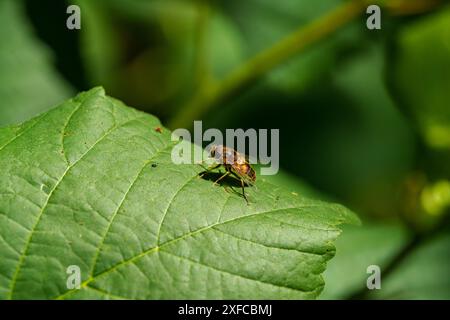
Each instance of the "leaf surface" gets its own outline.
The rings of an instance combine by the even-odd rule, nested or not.
[[[241,299],[293,299],[314,298],[323,290],[324,283],[321,275],[335,250],[332,242],[340,232],[338,225],[345,222],[358,223],[358,218],[342,206],[306,198],[269,183],[261,176],[256,188],[246,188],[250,202],[249,206],[239,194],[198,176],[203,169],[198,165],[175,165],[171,160],[171,151],[176,142],[171,142],[169,130],[155,131],[161,125],[155,117],[135,110],[112,98],[105,96],[103,88],[95,88],[67,101],[58,107],[19,126],[0,129],[0,299],[78,299],[82,298],[127,299]],[[80,290],[67,288],[67,268],[74,265],[81,269],[81,286]]]

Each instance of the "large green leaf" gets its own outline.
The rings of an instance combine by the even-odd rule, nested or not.
[[[105,96],[103,89],[97,88],[81,94],[50,111],[21,125],[0,129],[0,299],[59,298],[124,298],[147,299],[182,298],[315,298],[325,286],[321,275],[335,250],[332,242],[341,231],[336,226],[344,222],[358,222],[357,217],[342,206],[309,199],[259,179],[256,188],[247,188],[250,204],[246,203],[240,195],[199,177],[202,167],[198,165],[175,165],[171,160],[172,143],[169,130],[155,131],[160,122],[154,117],[127,107],[116,100]],[[67,290],[67,269],[72,264],[81,268],[82,285],[80,290]]]
[[[69,97],[71,93],[70,87],[57,73],[51,65],[50,52],[34,36],[28,21],[23,13],[22,1],[4,0],[0,2],[0,98],[1,102],[0,113],[0,125],[15,123],[28,119]]]

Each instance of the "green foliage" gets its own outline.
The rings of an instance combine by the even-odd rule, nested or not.
[[[28,22],[24,16],[22,2],[13,0],[0,1],[0,95],[1,99],[0,116],[0,125],[11,124],[26,120],[69,97],[71,93],[70,87],[56,72],[50,64],[50,53],[34,36]]]
[[[106,11],[98,1],[77,0],[76,4],[83,8],[82,20],[83,28],[80,34],[81,41],[80,45],[84,63],[84,68],[91,83],[98,85],[101,84],[104,86],[114,86],[115,76],[119,67],[120,55],[119,40],[114,31],[111,19]]]
[[[336,227],[343,222],[358,223],[357,217],[342,206],[305,198],[261,179],[257,184],[257,190],[246,188],[251,202],[248,206],[240,195],[199,177],[202,167],[198,165],[175,165],[171,160],[171,150],[174,144],[170,139],[170,132],[164,128],[161,134],[155,130],[160,124],[156,118],[125,106],[116,100],[105,96],[103,89],[97,88],[81,94],[50,111],[21,125],[0,129],[0,187],[2,191],[0,199],[0,297],[17,299],[56,298],[251,298],[314,298],[321,292],[324,283],[320,274],[325,270],[326,263],[334,254],[333,241],[341,231]],[[83,284],[80,291],[66,289],[66,268],[71,265],[80,265]]]
[[[443,11],[407,25],[400,29],[395,60],[391,71],[395,86],[401,96],[407,112],[414,120],[428,145],[434,148],[448,150],[450,146],[450,109],[449,105],[450,97],[450,48],[448,39],[450,38],[450,7]]]
[[[350,297],[366,288],[366,281],[368,276],[367,267],[371,265],[376,265],[380,267],[382,271],[382,286],[385,285],[383,272],[389,264],[408,242],[411,236],[404,226],[396,224],[382,224],[365,221],[361,227],[346,226],[342,235],[336,242],[336,249],[339,254],[331,261],[324,275],[326,286],[319,299],[345,299]]]
[[[65,4],[46,6],[20,0],[4,0],[0,2],[0,125],[10,125],[0,129],[0,299],[16,298],[107,299],[138,298],[316,298],[335,299],[361,297],[370,299],[449,298],[448,219],[450,198],[449,27],[449,7],[445,0],[376,1],[382,8],[382,30],[366,30],[364,8],[359,0],[245,0],[208,1],[162,0],[75,0],[81,8],[81,30],[65,30]],[[198,179],[199,165],[174,165],[170,160],[170,130],[154,131],[162,125],[156,117],[173,127],[188,126],[195,120],[203,120],[203,128],[280,128],[280,173],[257,178],[257,188],[246,188],[250,205],[242,198],[236,181],[229,179],[214,187],[215,173]],[[81,89],[101,85],[112,95],[156,116],[145,114],[105,95],[100,87],[82,94],[20,125],[11,125],[40,114],[74,94],[68,82]],[[381,266],[381,291],[366,290],[367,267],[373,264]],[[79,291],[66,288],[67,266],[76,264],[81,267],[82,287]],[[337,201],[359,212],[364,226],[338,226],[342,222],[356,222],[355,216],[341,206],[322,202]],[[56,60],[67,81],[52,66]]]
[[[226,2],[224,8],[235,20],[237,25],[242,31],[242,37],[245,41],[244,49],[248,58],[270,47],[294,31],[300,26],[310,23],[331,9],[336,7],[342,2],[338,0],[325,0],[312,2],[307,0],[287,0],[275,2],[264,0],[250,0],[243,2]],[[270,86],[288,94],[294,94],[305,91],[315,83],[323,81],[323,77],[327,75],[340,56],[343,51],[354,46],[356,42],[362,41],[359,25],[353,24],[341,32],[327,37],[327,41],[317,44],[305,53],[296,56],[274,70],[268,75],[267,81]]]
[[[448,275],[450,262],[450,234],[448,229],[443,232],[441,232],[419,245],[417,249],[407,256],[393,272],[390,277],[383,282],[382,289],[378,292],[373,292],[368,298],[379,299],[450,299],[450,279]]]

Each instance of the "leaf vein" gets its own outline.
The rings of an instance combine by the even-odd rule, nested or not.
[[[157,234],[157,246],[159,246],[160,242],[160,236],[161,230],[163,226],[167,214],[174,202],[174,201],[178,195],[192,180],[198,176],[197,172],[196,175],[195,175],[190,178],[177,190],[172,198],[169,202],[167,207],[159,224]]]
[[[30,130],[42,120],[46,117],[47,114],[43,114],[39,119],[36,119],[34,123],[30,125],[25,129],[21,132],[8,141],[2,146],[0,147],[0,151],[4,150],[5,147],[9,145],[13,142],[18,138]]]
[[[265,284],[284,289],[292,290],[298,292],[306,293],[315,291],[315,289],[311,290],[305,290],[300,288],[290,287],[292,286],[278,284],[253,278],[236,273],[231,272],[227,270],[220,269],[204,263],[199,261],[198,261],[174,254],[174,253],[163,250],[160,251],[170,255],[178,258],[182,260],[185,260],[190,262],[216,271],[234,276],[248,280],[249,280]]]
[[[285,251],[295,251],[303,254],[307,254],[317,256],[323,256],[323,254],[292,248],[286,248],[278,246],[268,245],[263,243],[240,237],[237,236],[221,230],[215,227],[213,227],[214,230],[239,240],[252,243],[261,246],[271,249],[276,249]]]
[[[75,166],[79,162],[99,143],[115,130],[125,125],[138,119],[139,118],[135,118],[126,122],[119,126],[112,128],[96,141],[79,159],[72,164],[68,166],[60,178],[56,183],[49,193],[45,202],[39,213],[27,239],[22,253],[19,259],[17,266],[10,283],[10,288],[8,296],[8,299],[12,299],[15,287],[20,270],[24,261],[30,245],[35,230],[40,221],[43,214],[49,203],[49,201],[52,196],[57,188],[66,176],[69,170]]]
[[[122,300],[129,300],[129,298],[123,297],[118,295],[112,294],[108,292],[98,288],[86,285],[85,288],[99,293],[103,295],[105,295],[111,297],[115,299]]]
[[[144,164],[136,176],[131,183],[129,187],[124,194],[117,208],[114,212],[111,218],[108,223],[107,229],[102,238],[95,255],[90,273],[91,277],[95,270],[102,247],[103,249],[104,242],[117,215],[124,203],[131,190],[141,175],[144,170],[151,162],[154,159],[163,152],[169,148],[173,146],[173,144],[168,144],[161,149],[156,151],[152,156],[152,157],[145,161]]]
[[[262,214],[270,213],[292,209],[299,209],[315,207],[321,207],[317,205],[304,205],[306,206],[294,207],[290,207],[282,208],[274,210],[257,212],[249,215],[245,215],[237,217],[218,223],[213,224],[190,232],[183,235],[170,240],[155,247],[150,248],[134,256],[120,262],[116,264],[108,269],[101,272],[102,273],[97,274],[85,281],[86,284],[92,282],[100,277],[104,276],[116,270],[120,267],[133,262],[138,259],[158,251],[161,248],[168,245],[184,239],[186,238],[208,230],[218,225],[224,224],[254,216]],[[56,297],[55,299],[61,299],[72,292],[69,290]]]

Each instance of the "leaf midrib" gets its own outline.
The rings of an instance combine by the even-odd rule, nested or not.
[[[305,205],[303,206],[291,206],[277,209],[273,209],[265,211],[256,212],[251,214],[237,217],[217,223],[212,224],[187,233],[173,239],[167,241],[157,246],[148,249],[140,253],[120,262],[88,279],[84,281],[81,285],[81,287],[86,287],[92,282],[114,271],[120,267],[128,264],[147,255],[157,252],[162,248],[169,245],[195,235],[206,231],[212,229],[217,226],[243,219],[263,214],[270,213],[274,213],[280,211],[295,209],[302,210],[300,209],[320,207],[322,206],[318,205]],[[62,299],[69,294],[74,292],[78,289],[73,289],[65,292],[54,298],[52,298],[58,300]],[[260,280],[250,279],[256,281]]]

